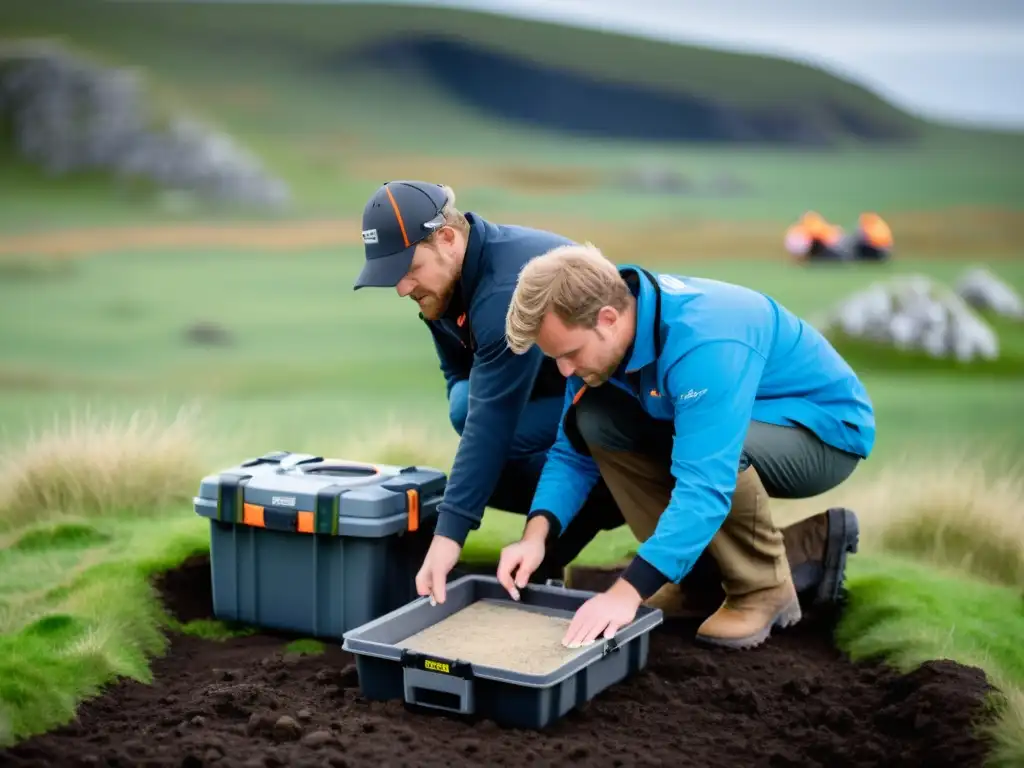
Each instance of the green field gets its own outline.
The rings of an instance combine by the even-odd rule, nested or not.
[[[519,217],[572,211],[596,218],[705,217],[772,220],[782,228],[809,207],[846,226],[863,210],[914,211],[954,206],[989,206],[1018,210],[1024,203],[1024,181],[1016,170],[1024,161],[1024,139],[1020,135],[962,131],[916,121],[870,93],[817,71],[787,62],[677,46],[640,43],[630,39],[452,11],[367,6],[117,3],[56,1],[44,7],[21,1],[0,7],[0,35],[60,39],[107,65],[131,67],[144,77],[156,116],[182,112],[227,131],[293,186],[298,216],[357,217],[368,191],[381,182],[381,173],[442,172],[480,210],[499,208]],[[451,99],[433,82],[384,67],[334,68],[330,62],[392,35],[435,33],[439,28],[551,64],[600,75],[612,67],[614,79],[694,93],[710,90],[729,103],[799,97],[835,99],[861,114],[914,123],[921,138],[908,145],[849,144],[834,151],[782,150],[778,147],[642,144],[562,136],[494,121]],[[161,212],[86,178],[57,192],[28,169],[14,168],[0,179],[0,227],[30,228],[205,217],[208,211]],[[747,196],[638,194],[612,185],[524,187],[511,183],[516,171],[614,172],[647,164],[684,173],[701,183],[723,173],[738,178],[753,191]]]
[[[166,409],[199,402],[214,433],[233,438],[245,434],[249,453],[280,445],[295,450],[320,451],[346,442],[350,434],[371,431],[380,420],[421,424],[449,438],[444,385],[428,332],[416,316],[415,305],[387,291],[350,291],[360,256],[355,248],[334,252],[319,250],[281,255],[225,251],[112,254],[75,261],[66,275],[0,284],[0,346],[5,350],[0,374],[6,394],[0,406],[0,420],[13,437],[49,419],[54,406],[126,412],[155,402]],[[959,450],[974,442],[1019,453],[1022,449],[1020,375],[989,377],[905,370],[873,372],[865,366],[864,377],[879,414],[878,453],[865,470],[905,451]],[[769,293],[796,311],[808,315],[885,274],[859,270],[809,271],[763,261],[694,262],[674,264],[681,271],[739,281]],[[221,324],[232,337],[231,347],[201,347],[187,342],[186,327],[203,320]],[[901,268],[954,278],[962,264],[903,263]],[[1024,290],[1024,266],[1004,262],[995,268],[1007,280]]]
[[[206,530],[190,504],[201,475],[275,448],[360,460],[429,463],[446,469],[456,446],[431,338],[412,305],[387,291],[351,291],[362,258],[357,236],[336,245],[267,250],[260,247],[102,247],[64,263],[45,247],[3,253],[3,244],[22,234],[61,234],[74,245],[76,228],[167,225],[257,218],[252,212],[200,205],[176,209],[157,197],[127,193],[99,175],[53,180],[2,148],[0,161],[0,743],[66,722],[78,701],[118,674],[148,679],[147,659],[162,649],[161,616],[144,579],[206,546]],[[920,143],[896,147],[849,146],[830,151],[674,146],[584,140],[499,124],[447,99],[434,85],[384,72],[336,73],[324,63],[330,55],[388,31],[394,10],[167,5],[6,3],[0,10],[3,34],[58,35],[107,62],[142,67],[159,109],[191,111],[239,138],[294,188],[297,207],[278,218],[350,220],[353,234],[366,195],[387,177],[427,175],[453,184],[465,209],[519,223],[560,224],[609,238],[616,259],[738,282],[769,293],[800,314],[812,316],[854,290],[897,274],[922,273],[950,283],[969,265],[985,264],[1023,293],[1024,136],[965,132],[922,123]],[[876,406],[879,429],[875,454],[831,501],[853,504],[865,522],[866,553],[855,561],[843,644],[856,655],[882,652],[908,665],[939,654],[981,665],[1006,689],[1011,706],[998,723],[1005,765],[1024,757],[1024,659],[1020,651],[1020,591],[1024,584],[1024,429],[1024,327],[1004,322],[999,327],[1008,362],[991,375],[924,366],[889,356],[850,352]],[[495,46],[593,72],[618,62],[621,78],[652,77],[682,89],[706,86],[737,100],[772,99],[786,92],[833,93],[866,110],[908,120],[889,105],[844,83],[796,65],[610,38],[596,57],[589,33],[571,32],[572,44],[550,45],[552,30],[458,14],[402,12],[411,29],[446,25]],[[811,207],[847,227],[862,210],[877,210],[893,220],[897,257],[886,266],[807,270],[790,263],[780,247],[785,226]],[[724,173],[742,180],[749,193],[738,196],[636,194],[610,181],[616,172],[653,163],[702,182]],[[485,561],[520,531],[521,520],[492,511],[467,547],[467,556]],[[607,534],[584,553],[587,562],[618,560],[634,546],[627,535]],[[221,326],[230,338],[225,346],[198,346],[186,338],[187,328],[203,321]],[[621,64],[635,51],[659,67]],[[179,410],[197,408],[187,419],[171,424]],[[149,411],[155,421],[132,422],[133,415]],[[554,172],[554,183],[528,176]]]

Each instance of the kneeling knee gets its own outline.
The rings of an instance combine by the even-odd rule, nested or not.
[[[618,423],[614,409],[596,397],[588,399],[585,395],[576,406],[576,424],[581,438],[590,447],[606,450],[629,450],[634,442],[624,433],[622,424]]]

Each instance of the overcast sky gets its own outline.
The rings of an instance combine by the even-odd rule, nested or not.
[[[818,64],[864,83],[911,111],[965,123],[1024,127],[1024,0],[713,0],[480,0],[397,0],[411,4],[444,5],[493,10],[551,20],[560,20],[742,50],[783,54]],[[374,0],[318,0],[322,2],[370,2]]]

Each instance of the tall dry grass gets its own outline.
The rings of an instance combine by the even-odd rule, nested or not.
[[[982,455],[968,453],[894,462],[860,480],[857,475],[833,491],[813,499],[777,503],[785,517],[837,506],[849,507],[857,513],[861,523],[861,540],[864,551],[891,552],[941,567],[954,569],[993,583],[1024,588],[1024,463]]]
[[[1003,683],[1001,687],[1002,701],[998,703],[999,715],[992,723],[983,729],[987,733],[993,737],[994,747],[987,764],[992,768],[1019,768],[1024,762],[1024,688],[1014,686],[1010,683]],[[997,685],[1002,681],[996,681]]]
[[[139,410],[125,417],[103,416],[87,411],[56,418],[49,427],[31,432],[26,439],[0,447],[0,533],[57,517],[95,517],[109,514],[156,513],[174,506],[188,507],[202,477],[225,466],[266,451],[266,443],[253,434],[249,439],[213,437],[204,426],[197,406],[192,405],[167,418],[155,410]],[[457,437],[451,429],[435,431],[424,425],[393,418],[374,426],[367,426],[341,439],[327,436],[291,450],[306,450],[330,457],[403,465],[421,464],[448,471],[457,448]]]
[[[219,468],[222,463],[262,453],[265,447],[253,439],[250,446],[224,446],[204,433],[198,409],[191,405],[169,418],[152,411],[139,411],[122,418],[100,416],[89,411],[54,420],[52,426],[29,435],[24,442],[0,448],[0,532],[60,515],[87,517],[128,511],[155,512],[173,505],[189,506],[200,477]],[[775,503],[782,519],[831,506],[848,506],[857,512],[862,524],[862,546],[865,551],[893,552],[947,568],[954,568],[992,582],[1024,587],[1024,463],[1014,462],[993,463],[982,455],[966,454],[896,462],[870,474],[857,474],[839,488],[813,499]],[[393,418],[339,438],[327,436],[293,450],[311,450],[333,458],[348,458],[388,464],[422,464],[449,472],[459,441],[452,429]]]
[[[316,450],[331,458],[342,458],[401,466],[408,465],[417,465],[435,468],[448,473],[458,448],[458,435],[450,428],[432,428],[422,423],[411,423],[396,416],[385,420],[377,427],[363,429],[347,436],[343,439],[327,438],[317,443]]]
[[[207,474],[242,460],[274,450],[286,450],[317,455],[329,459],[392,465],[419,465],[449,472],[458,447],[458,435],[446,424],[433,426],[428,422],[412,420],[402,414],[386,412],[371,422],[348,423],[328,430],[321,424],[311,422],[309,432],[283,439],[268,429],[256,422],[250,425],[238,425],[219,438],[213,455],[213,463],[206,467]]]
[[[6,445],[0,452],[0,532],[62,515],[92,517],[125,512],[153,513],[179,502],[188,503],[205,468],[206,454],[197,409],[189,406],[168,419],[155,411],[137,411],[123,418],[103,417],[88,411],[72,414],[65,419],[55,418],[52,426],[30,433],[23,443]]]

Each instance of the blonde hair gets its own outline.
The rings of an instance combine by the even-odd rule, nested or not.
[[[607,305],[622,311],[628,307],[631,292],[614,263],[607,259],[596,246],[588,242],[582,245],[576,244],[560,246],[528,261],[520,273],[506,317],[506,340],[514,354],[523,354],[533,345],[544,317],[551,310],[565,325],[590,328],[596,325],[598,312]]]
[[[461,231],[464,235],[468,234],[470,227],[465,215],[455,207],[456,195],[453,189],[447,185],[442,185],[446,198],[442,211],[445,221],[445,225],[453,227]],[[422,241],[428,244],[432,244],[438,234],[436,230],[429,235]]]

